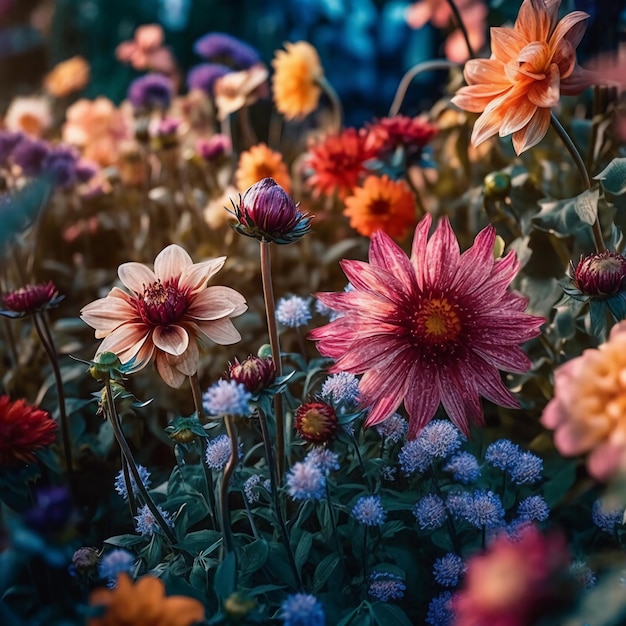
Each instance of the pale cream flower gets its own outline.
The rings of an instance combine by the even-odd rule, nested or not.
[[[41,137],[50,127],[52,123],[52,116],[50,104],[46,98],[40,97],[16,97],[12,101],[4,119],[4,124],[7,129],[13,131],[20,131],[35,137]]]
[[[225,119],[228,115],[237,111],[243,107],[254,103],[258,98],[263,96],[267,88],[267,81],[269,74],[267,67],[259,63],[246,70],[235,72],[231,72],[217,79],[214,86],[214,95],[219,119]]]

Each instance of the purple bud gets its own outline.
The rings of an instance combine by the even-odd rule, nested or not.
[[[623,289],[626,276],[626,257],[611,251],[598,252],[584,257],[582,256],[574,271],[574,282],[576,286],[583,294],[591,296],[608,297],[616,294]]]
[[[131,84],[128,91],[128,98],[135,109],[160,109],[165,110],[170,106],[174,91],[172,81],[166,76],[160,74],[152,73],[135,79]]]
[[[233,71],[232,69],[224,65],[215,63],[205,63],[196,66],[190,69],[187,75],[187,85],[189,90],[197,89],[201,90],[211,96],[215,81],[219,78]]]

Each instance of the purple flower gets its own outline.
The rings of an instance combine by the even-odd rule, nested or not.
[[[229,137],[223,134],[217,134],[207,139],[199,139],[196,144],[196,151],[202,158],[209,161],[221,158],[232,151],[232,143]]]
[[[325,474],[317,464],[310,462],[296,462],[291,468],[288,474],[286,482],[289,494],[294,500],[306,500],[310,499],[317,500],[323,498],[325,494],[326,480]]]
[[[50,148],[45,141],[32,139],[26,137],[17,143],[11,154],[14,163],[20,167],[25,176],[36,176],[41,174],[44,161],[49,152]]]
[[[233,65],[236,69],[243,70],[247,69],[260,62],[260,57],[257,51],[253,48],[235,37],[227,34],[214,32],[207,34],[196,41],[193,48],[195,53],[204,58],[213,62]]]
[[[436,560],[433,567],[433,576],[436,582],[441,585],[447,587],[454,587],[459,583],[459,578],[463,576],[466,570],[466,565],[461,557],[453,553],[449,553],[444,556]]]
[[[130,85],[128,91],[128,98],[135,109],[160,109],[165,110],[170,106],[174,91],[172,81],[167,77],[161,74],[151,73],[135,79]]]
[[[204,63],[195,66],[188,71],[187,78],[187,86],[189,90],[196,89],[200,90],[209,95],[212,94],[215,81],[219,78],[233,71],[232,69],[224,65],[216,63]]]
[[[416,504],[413,509],[413,514],[417,520],[422,530],[428,529],[431,530],[441,527],[445,521],[447,513],[443,500],[438,496],[434,494],[430,494],[421,498]]]
[[[8,160],[13,150],[24,137],[23,133],[0,130],[0,166],[6,166]]]
[[[55,147],[50,150],[43,160],[42,165],[42,171],[51,177],[53,181],[57,186],[66,188],[70,187],[76,183],[78,179],[77,174],[77,166],[79,155],[72,147],[60,145]]]
[[[380,526],[385,522],[386,516],[386,512],[383,507],[380,496],[363,496],[358,499],[354,505],[352,511],[352,515],[358,522],[367,526]]]

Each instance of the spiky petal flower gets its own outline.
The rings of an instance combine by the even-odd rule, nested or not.
[[[587,256],[582,256],[578,264],[573,270],[573,278],[575,286],[585,295],[601,297],[608,297],[623,291],[626,280],[626,257],[615,252],[609,250],[598,253],[594,253]]]
[[[274,381],[276,377],[276,369],[271,357],[261,357],[250,355],[240,363],[236,357],[233,362],[229,363],[228,376],[230,379],[242,384],[251,394],[256,394],[271,385]]]
[[[261,182],[265,179],[273,179],[278,186],[288,195],[291,190],[291,178],[282,154],[271,149],[264,143],[260,143],[241,153],[235,175],[236,185],[239,191],[247,193],[252,187],[255,191],[254,197],[261,191],[254,185]],[[277,190],[273,190],[274,194],[278,194]],[[264,184],[269,187],[269,182]]]
[[[3,394],[0,398],[0,466],[6,467],[35,461],[34,452],[55,442],[56,423],[47,411],[28,405],[24,399],[12,400],[7,396]]]
[[[305,440],[315,443],[324,443],[330,440],[334,435],[338,428],[338,419],[335,411],[331,405],[323,402],[309,402],[299,406],[296,411],[295,422],[295,429]]]
[[[222,286],[206,286],[209,279],[223,267],[226,256],[195,264],[183,248],[174,244],[165,248],[155,259],[154,270],[135,262],[122,264],[118,270],[119,279],[130,290],[130,294],[115,286],[105,298],[94,301],[81,310],[81,318],[96,330],[96,338],[105,338],[98,349],[98,354],[109,351],[118,355],[123,364],[135,360],[129,371],[138,371],[154,359],[162,379],[171,387],[179,387],[187,376],[196,374],[200,361],[198,344],[208,339],[222,345],[231,345],[242,338],[229,319],[243,313],[247,308],[244,298],[235,290]]]
[[[65,296],[60,296],[56,287],[52,281],[48,282],[28,285],[22,287],[3,296],[1,301],[3,309],[0,314],[9,317],[20,317],[56,307],[63,300]]]
[[[576,48],[584,35],[585,27],[584,22],[589,16],[581,11],[574,11],[558,21],[559,0],[523,0],[514,28],[491,28],[491,40],[492,54],[490,59],[472,59],[465,64],[464,75],[469,86],[460,88],[452,102],[464,110],[482,114],[475,123],[471,140],[475,146],[497,133],[502,137],[513,134],[513,144],[517,155],[535,145],[546,135],[550,122],[550,108],[558,104],[561,95],[576,95],[589,85],[588,73],[577,65]]]
[[[525,313],[526,299],[507,289],[520,266],[513,252],[494,260],[495,229],[491,225],[479,233],[473,246],[462,254],[448,219],[441,220],[430,239],[431,216],[427,215],[416,228],[410,260],[388,235],[380,231],[373,236],[369,254],[369,263],[344,259],[341,266],[355,290],[349,292],[316,294],[322,302],[343,315],[334,321],[311,332],[309,337],[317,341],[320,353],[336,361],[330,371],[346,371],[363,375],[358,387],[362,406],[372,406],[365,423],[370,426],[380,423],[396,411],[403,401],[410,419],[409,437],[414,438],[432,419],[440,403],[458,428],[468,435],[470,423],[482,424],[483,418],[480,395],[501,406],[518,407],[518,402],[502,382],[499,370],[523,373],[531,363],[518,345],[537,335],[544,320]]]

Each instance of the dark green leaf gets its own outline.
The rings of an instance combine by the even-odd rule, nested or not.
[[[236,589],[237,570],[237,560],[234,551],[227,554],[215,573],[214,583],[213,585],[215,593],[222,601],[226,600]]]

